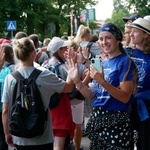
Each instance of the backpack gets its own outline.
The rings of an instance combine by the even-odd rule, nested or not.
[[[51,96],[49,106],[50,110],[51,109],[56,107],[59,103],[62,97],[62,93],[58,93],[56,92]],[[54,73],[59,77],[61,77],[59,75],[59,71],[58,66],[62,64],[59,62],[54,65],[50,65],[49,67],[49,70]]]
[[[42,71],[38,70],[39,69],[34,69],[29,78],[25,78],[17,71],[16,71],[11,74],[17,81],[17,82],[14,87],[12,97],[10,108],[10,111],[9,130],[11,134],[20,137],[27,138],[31,138],[42,135],[43,134],[45,130],[45,126],[47,122],[47,110],[44,109],[44,107],[40,92],[35,82],[35,81],[38,76]]]
[[[94,42],[89,42],[87,45],[87,47],[89,50],[89,52],[91,47],[93,43]]]
[[[0,110],[2,110],[2,105],[1,100],[3,92],[4,82],[7,75],[11,73],[11,71],[9,67],[8,66],[10,65],[5,65],[5,67],[4,65],[0,71]]]
[[[89,42],[87,45],[87,46],[89,53],[88,59],[91,60],[94,56],[90,51],[91,47],[93,44],[93,42]]]

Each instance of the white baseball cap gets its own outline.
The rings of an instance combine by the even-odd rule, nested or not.
[[[53,37],[49,44],[48,45],[47,50],[53,53],[56,53],[61,47],[65,47],[70,45],[71,41],[69,40],[63,41],[65,40],[63,40],[58,37]]]

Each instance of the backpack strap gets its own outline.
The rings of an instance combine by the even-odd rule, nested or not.
[[[94,42],[89,42],[87,45],[87,47],[89,50],[89,52],[91,47],[93,43]]]
[[[35,68],[29,77],[29,79],[34,79],[35,81],[38,76],[42,71]],[[15,71],[10,74],[17,80],[21,80],[22,79],[23,81],[24,78],[20,73],[19,71]]]
[[[17,80],[20,80],[25,78],[20,74],[20,72],[19,71],[15,71],[10,74]]]
[[[55,65],[50,65],[49,70],[54,73],[59,77],[60,77],[59,74],[59,65],[63,64],[60,62],[57,63],[53,64]]]
[[[30,75],[28,79],[31,79],[36,80],[36,79],[42,71],[38,69],[35,68],[31,74]]]
[[[4,66],[8,67],[12,65],[13,64],[9,63]]]

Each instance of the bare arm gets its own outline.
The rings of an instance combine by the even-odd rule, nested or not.
[[[125,81],[120,83],[120,87],[115,87],[110,84],[106,82],[105,81],[102,85],[110,94],[112,96],[118,100],[124,103],[127,103],[129,100],[133,91],[133,81]]]
[[[74,84],[72,80],[71,80],[69,76],[67,76],[66,83],[64,88],[62,92],[65,93],[71,92],[74,86]]]
[[[75,85],[77,89],[78,90],[79,90],[82,95],[88,100],[93,100],[94,96],[95,96],[92,91],[90,91],[88,87],[81,82],[81,80],[78,75],[78,70],[77,63],[73,63],[75,62],[71,59],[68,59],[67,61],[67,65],[71,68],[68,70],[68,74],[71,79]],[[87,78],[89,78],[89,74],[87,74]]]
[[[8,127],[8,119],[9,115],[8,117],[9,111],[9,104],[5,103],[7,104],[4,103],[3,105],[2,114],[2,119],[4,131],[6,142],[8,145],[13,146],[14,146],[12,138],[12,136],[9,132]]]
[[[86,86],[83,84],[81,80],[79,80],[76,84],[75,83],[76,87],[85,98],[85,99],[89,100],[93,100],[95,96],[93,92]]]
[[[90,76],[105,88],[105,90],[109,92],[111,96],[112,96],[116,99],[124,103],[127,103],[129,100],[133,91],[134,87],[133,81],[126,81],[120,82],[120,83],[119,87],[116,87],[106,82],[104,78],[103,70],[102,68],[102,72],[98,73],[100,72],[97,72],[91,65],[90,70]]]
[[[82,83],[83,81],[84,85],[87,85],[87,87],[91,80],[89,69],[86,69],[83,74],[82,77]]]

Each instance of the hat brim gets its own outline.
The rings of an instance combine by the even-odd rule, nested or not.
[[[134,23],[130,24],[132,25],[127,25],[127,27],[132,27],[137,28],[149,34],[150,36],[150,31],[142,26],[138,24]]]
[[[64,40],[64,43],[62,47],[65,47],[70,45],[71,43],[71,41],[70,40],[66,40],[65,42]]]
[[[128,17],[124,17],[122,18],[124,22],[129,22],[127,21],[132,20],[132,22],[141,17],[140,15],[136,14],[133,15]]]
[[[133,20],[128,17],[124,17],[122,18],[124,22],[127,22],[129,20]]]

